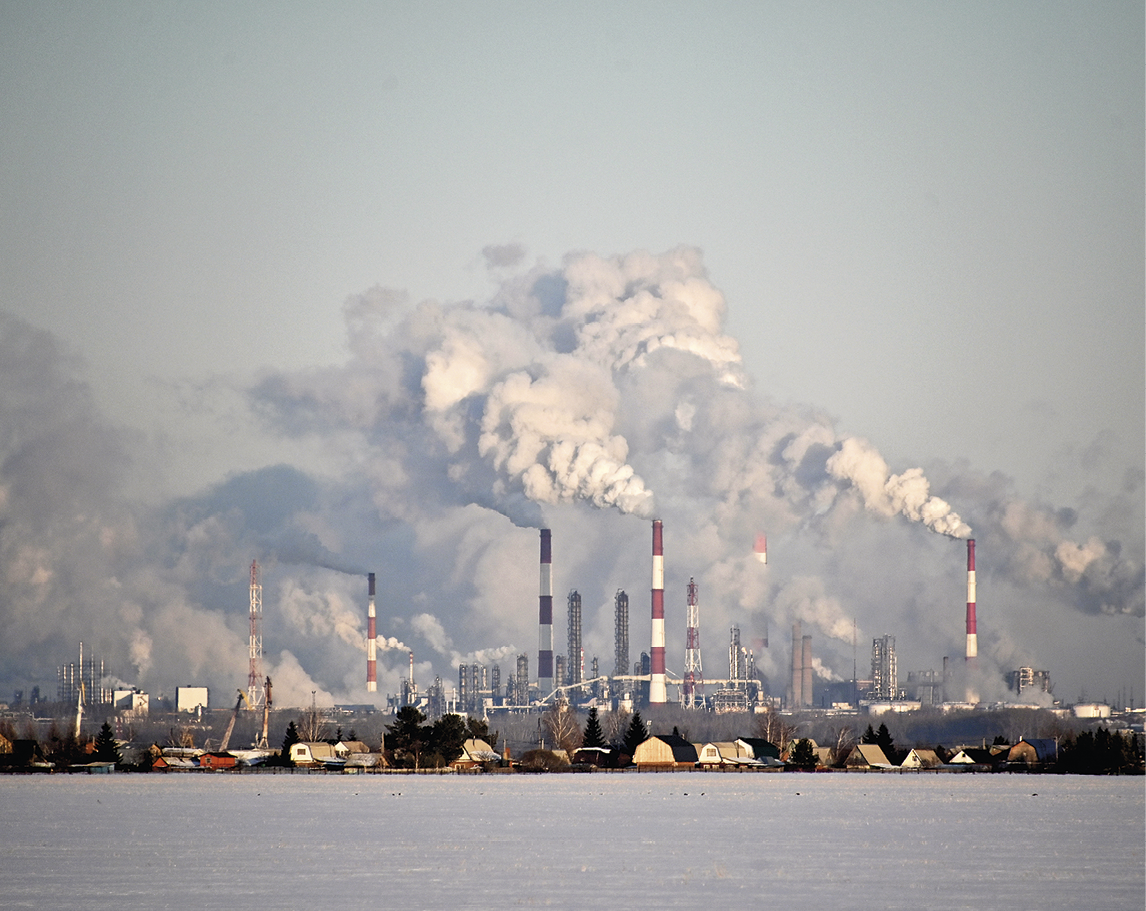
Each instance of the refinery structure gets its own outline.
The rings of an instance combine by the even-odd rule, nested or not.
[[[685,609],[680,651],[669,650],[665,616],[665,532],[662,520],[651,521],[648,649],[631,656],[630,595],[618,589],[613,599],[614,656],[604,671],[599,657],[586,654],[583,637],[583,608],[581,592],[572,587],[566,596],[564,654],[554,654],[554,541],[551,529],[539,529],[538,645],[535,653],[522,652],[505,663],[459,663],[455,680],[415,681],[414,650],[408,650],[408,669],[395,694],[378,695],[376,574],[366,573],[365,691],[372,707],[396,711],[412,705],[433,719],[452,712],[487,717],[492,713],[543,711],[555,705],[625,711],[674,704],[688,710],[713,712],[906,711],[927,707],[975,707],[980,701],[974,685],[978,651],[976,605],[975,540],[966,541],[966,645],[961,668],[944,656],[941,668],[899,673],[895,636],[887,633],[871,640],[870,677],[859,679],[858,643],[851,679],[842,681],[818,672],[811,624],[794,619],[789,644],[776,643],[788,668],[780,688],[758,670],[756,653],[742,643],[739,625],[728,627],[726,646],[711,646],[707,667],[702,658],[701,588],[692,575],[682,593]],[[108,705],[146,715],[149,696],[133,688],[112,688],[103,662],[80,645],[79,661],[57,667],[57,701],[82,715],[85,706]],[[233,710],[268,711],[271,688],[263,667],[261,566],[250,562],[248,667],[246,683]],[[1005,673],[1005,681],[1015,701],[1034,698],[1046,702],[1052,688],[1048,671],[1023,666]],[[177,712],[201,712],[208,708],[207,687],[187,685],[176,692]],[[754,555],[761,566],[768,566],[767,540],[762,533],[755,538]],[[755,645],[769,648],[766,629]]]
[[[399,693],[386,697],[392,712],[411,704],[433,717],[449,711],[484,716],[501,711],[522,712],[543,710],[556,704],[626,710],[675,704],[691,710],[716,712],[883,711],[906,711],[926,707],[973,707],[980,701],[972,683],[977,655],[974,540],[967,541],[966,650],[961,670],[944,657],[941,669],[911,671],[902,679],[897,664],[895,636],[886,634],[872,640],[869,678],[828,681],[818,677],[813,637],[800,619],[793,622],[787,661],[789,670],[782,693],[773,691],[764,675],[758,672],[755,652],[742,643],[740,627],[731,626],[719,663],[710,656],[707,674],[701,652],[700,585],[691,576],[684,591],[685,616],[678,673],[670,665],[665,616],[665,538],[663,521],[652,520],[649,646],[634,661],[630,655],[630,596],[620,589],[613,598],[614,652],[611,671],[603,674],[599,657],[586,655],[583,640],[582,596],[576,588],[569,589],[566,601],[565,654],[554,651],[554,541],[551,529],[539,529],[538,647],[535,654],[521,653],[511,665],[467,663],[458,665],[456,686],[437,677],[422,690],[414,682],[412,651],[409,676],[402,680]],[[1027,667],[1014,670],[1005,679],[1016,696],[1051,692],[1049,673]],[[768,563],[767,539],[759,534],[753,552],[761,565]],[[369,577],[368,626],[374,633],[374,574]],[[374,653],[367,640],[367,688],[375,681]],[[758,645],[768,648],[767,632]]]

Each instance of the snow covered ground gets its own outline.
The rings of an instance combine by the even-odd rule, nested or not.
[[[133,909],[293,908],[624,907],[709,909],[753,907],[921,909],[1139,909],[1143,908],[1146,830],[1143,779],[1007,775],[767,774],[679,774],[455,776],[451,777],[231,775],[0,776],[0,903],[4,908]]]

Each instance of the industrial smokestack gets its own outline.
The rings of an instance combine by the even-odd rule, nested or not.
[[[538,681],[541,698],[547,697],[554,690],[553,671],[553,599],[551,545],[551,529],[540,529],[540,561]]]
[[[812,639],[811,635],[804,635],[802,639],[802,653],[801,670],[802,674],[801,697],[801,706],[805,707],[813,705],[813,682]]]
[[[754,550],[754,554],[757,560],[763,564],[767,564],[767,545],[766,536],[763,532],[756,535]]]
[[[797,708],[803,704],[802,690],[803,686],[802,659],[802,638],[800,621],[795,621],[792,627],[792,644],[790,674],[790,682],[787,695],[787,701],[789,709]]]
[[[376,666],[376,617],[375,598],[376,590],[375,573],[371,572],[368,575],[368,603],[367,658],[367,674],[366,683],[368,692],[377,692]]]
[[[971,663],[977,656],[976,601],[975,541],[974,539],[967,539],[967,594],[966,617],[966,660]]]
[[[665,704],[667,700],[665,660],[664,592],[663,537],[663,525],[661,520],[653,520],[652,558],[653,562],[651,605],[651,652],[649,701],[651,705]]]
[[[977,662],[976,584],[975,557],[975,539],[967,539],[967,595],[966,618],[966,654],[965,658],[968,675],[966,697],[967,702],[978,702],[978,695],[974,690],[970,676]]]

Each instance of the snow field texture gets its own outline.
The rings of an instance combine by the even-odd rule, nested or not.
[[[615,907],[704,908],[789,905],[846,907],[874,903],[883,909],[1143,908],[1146,830],[1143,779],[1013,775],[749,774],[676,773],[510,776],[339,776],[231,775],[2,776],[3,907],[97,909],[377,907],[443,909],[475,903],[500,907]]]

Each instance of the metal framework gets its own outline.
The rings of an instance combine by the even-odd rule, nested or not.
[[[578,591],[572,590],[568,596],[568,660],[565,679],[558,678],[562,682],[571,685],[579,684],[584,676],[582,640],[582,600]]]
[[[263,702],[262,641],[259,625],[262,614],[262,587],[259,580],[259,568],[257,562],[253,559],[250,570],[250,629],[249,652],[249,673],[247,694],[248,708],[252,711]]]
[[[703,679],[699,631],[698,586],[691,576],[687,588],[686,647],[683,680],[681,691],[681,701],[685,708],[695,709],[703,705],[703,697],[699,691],[702,687]]]
[[[615,655],[614,676],[620,677],[628,674],[630,670],[629,657],[629,600],[625,590],[618,590],[615,597]]]
[[[888,635],[873,640],[872,653],[872,690],[871,697],[876,700],[885,700],[890,701],[896,699],[898,686],[895,646],[895,637]]]

